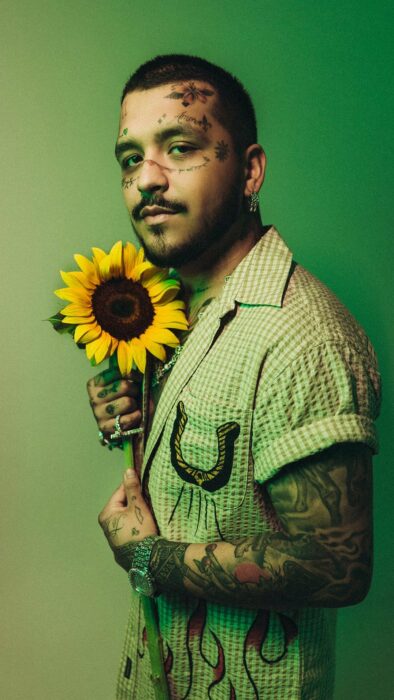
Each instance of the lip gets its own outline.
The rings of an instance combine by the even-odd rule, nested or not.
[[[168,209],[153,205],[155,206],[147,206],[142,209],[141,214],[142,218],[150,218],[162,215],[170,215],[174,214],[174,212]]]
[[[154,215],[145,215],[143,218],[144,222],[149,225],[154,224],[158,224],[163,223],[176,214],[173,212],[166,211],[166,212],[159,213]]]

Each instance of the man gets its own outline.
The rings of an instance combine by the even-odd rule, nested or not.
[[[326,287],[293,260],[291,252],[273,227],[262,227],[256,196],[264,180],[265,156],[257,141],[255,117],[249,97],[238,81],[218,67],[192,56],[160,56],[141,66],[124,87],[116,154],[121,167],[124,198],[135,233],[151,262],[175,269],[184,285],[191,327],[180,353],[156,372],[155,412],[140,477],[130,472],[106,505],[99,518],[117,561],[126,571],[139,566],[144,590],[157,598],[168,685],[173,699],[320,700],[333,697],[333,643],[335,608],[358,603],[366,596],[371,580],[371,457],[378,450],[374,423],[379,411],[379,377],[373,348],[355,320]],[[105,436],[115,432],[115,414],[123,431],[137,427],[140,421],[139,385],[104,371],[87,385],[98,426]],[[117,698],[153,698],[142,613],[134,599],[119,676]]]

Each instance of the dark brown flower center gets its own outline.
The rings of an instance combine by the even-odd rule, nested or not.
[[[113,337],[122,340],[129,340],[134,337],[140,336],[152,323],[154,316],[154,309],[147,290],[140,284],[124,278],[118,279],[113,278],[103,283],[95,289],[92,299],[92,305],[95,317],[100,326]]]

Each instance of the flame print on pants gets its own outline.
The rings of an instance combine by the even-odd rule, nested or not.
[[[199,505],[197,531],[201,513],[201,490],[210,493],[216,492],[227,484],[230,478],[233,464],[235,442],[240,433],[240,425],[234,421],[230,421],[216,428],[218,452],[216,463],[209,470],[204,470],[188,463],[184,458],[182,453],[181,440],[187,424],[188,418],[184,404],[181,400],[177,407],[177,414],[174,424],[170,441],[171,457],[172,464],[178,475],[185,482],[200,487],[198,491]],[[171,521],[183,493],[184,487],[182,487],[177,501],[168,522]],[[211,501],[214,511],[218,532],[222,537],[216,515],[216,505],[213,499]],[[193,498],[193,489],[190,493],[190,499],[189,514],[191,509]],[[206,499],[206,509],[205,518],[207,518],[208,503]]]

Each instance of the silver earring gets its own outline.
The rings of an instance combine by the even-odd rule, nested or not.
[[[253,192],[248,198],[249,212],[254,214],[257,210],[259,206],[259,200],[257,192]]]

